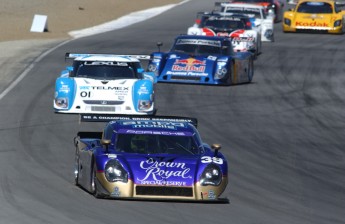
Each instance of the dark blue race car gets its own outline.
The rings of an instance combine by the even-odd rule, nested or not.
[[[151,58],[148,65],[148,70],[156,74],[158,82],[165,82],[214,85],[228,85],[251,82],[253,77],[254,71],[253,65],[254,55],[250,52],[234,52],[230,38],[226,37],[222,37],[191,35],[182,35],[177,37],[170,51],[166,53],[162,52],[155,52],[151,54]]]
[[[219,151],[221,147],[218,143],[210,146],[202,141],[196,127],[196,119],[176,117],[149,117],[145,116],[129,117],[105,117],[101,115],[82,115],[82,120],[97,119],[113,120],[106,124],[103,132],[79,132],[74,141],[76,150],[75,155],[75,184],[85,189],[98,198],[102,197],[128,199],[179,200],[210,201],[228,201],[220,197],[228,182],[228,167],[226,158]]]

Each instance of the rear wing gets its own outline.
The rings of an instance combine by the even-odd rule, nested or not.
[[[220,11],[221,7],[225,4],[231,3],[233,1],[218,1],[214,3],[214,10],[212,11]]]
[[[197,128],[197,126],[198,122],[196,118],[187,117],[173,116],[165,116],[145,115],[122,115],[102,114],[80,114],[80,122],[106,122],[120,120],[134,120],[138,121],[153,120],[157,121],[174,122],[186,122],[192,124],[193,126]]]
[[[149,60],[151,58],[150,55],[124,55],[110,54],[94,53],[90,54],[78,53],[66,53],[65,56],[65,60],[68,59],[74,59],[78,57],[82,57],[97,56],[111,56],[124,57],[128,57],[135,58],[139,60]]]

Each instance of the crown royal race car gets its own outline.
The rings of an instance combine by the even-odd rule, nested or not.
[[[229,37],[232,41],[232,45],[235,52],[242,51],[249,51],[253,52],[256,57],[261,51],[261,35],[258,34],[257,30],[253,30],[251,23],[250,18],[246,16],[240,15],[225,16],[218,13],[213,13],[201,12],[197,14],[196,22],[193,27],[188,28],[187,34],[190,35],[220,36]]]
[[[343,34],[345,31],[345,10],[341,10],[340,7],[344,5],[344,3],[339,3],[332,0],[299,0],[295,8],[285,12],[282,26],[284,32],[319,32],[324,33]]]
[[[55,85],[55,89],[54,108],[56,113],[72,113],[81,114],[85,113],[106,114],[131,114],[146,115],[155,113],[154,102],[154,84],[156,79],[154,74],[149,72],[145,72],[139,60],[149,56],[139,55],[122,55],[100,54],[78,54],[66,53],[66,59],[73,59],[73,65],[66,68],[57,79]]]
[[[254,64],[253,66],[254,54],[251,52],[234,52],[230,37],[207,36],[197,35],[180,35],[175,40],[174,44],[169,52],[152,52],[148,66],[148,70],[156,74],[158,82],[194,84],[217,85],[230,85],[242,83],[251,83],[254,72]]]
[[[75,183],[98,198],[136,199],[214,201],[228,201],[220,197],[228,184],[228,167],[226,158],[219,151],[221,147],[218,143],[210,146],[202,141],[196,127],[196,119],[176,117],[151,117],[143,118],[143,116],[121,117],[106,117],[111,121],[105,125],[103,132],[79,132],[74,141],[76,150],[75,155]],[[82,115],[82,121],[99,120],[105,121],[101,115]]]

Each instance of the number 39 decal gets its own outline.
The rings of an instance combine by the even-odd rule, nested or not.
[[[221,158],[207,156],[203,156],[201,159],[201,162],[204,163],[212,163],[212,162],[220,165],[223,164],[223,159]]]

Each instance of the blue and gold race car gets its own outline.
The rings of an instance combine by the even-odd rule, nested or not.
[[[227,202],[227,198],[221,198],[221,195],[226,188],[228,181],[228,168],[227,161],[223,154],[219,152],[221,146],[217,144],[209,145],[203,142],[196,128],[197,120],[193,118],[148,116],[127,116],[81,115],[81,121],[111,121],[105,125],[103,132],[79,132],[74,140],[75,150],[75,184],[99,198],[166,200],[210,201]]]
[[[340,8],[345,3],[339,3],[333,0],[301,0],[296,3],[297,4],[294,9],[290,9],[284,13],[283,25],[283,32],[317,32],[324,33],[343,34],[345,31],[345,11]]]
[[[165,53],[160,51],[152,53],[148,66],[148,71],[156,73],[158,83],[159,82],[196,84],[219,85],[228,85],[251,82],[253,77],[254,71],[253,61],[255,56],[252,52],[234,52],[232,45],[232,40],[228,37],[189,35],[181,35],[176,38],[170,51]]]
[[[55,86],[54,109],[56,113],[68,113],[83,114],[87,113],[106,114],[123,114],[146,115],[155,113],[154,96],[154,85],[156,81],[155,75],[149,72],[145,72],[139,60],[150,57],[147,55],[124,55],[102,54],[81,54],[67,53],[65,59],[73,59],[73,65],[65,68],[56,80]]]

